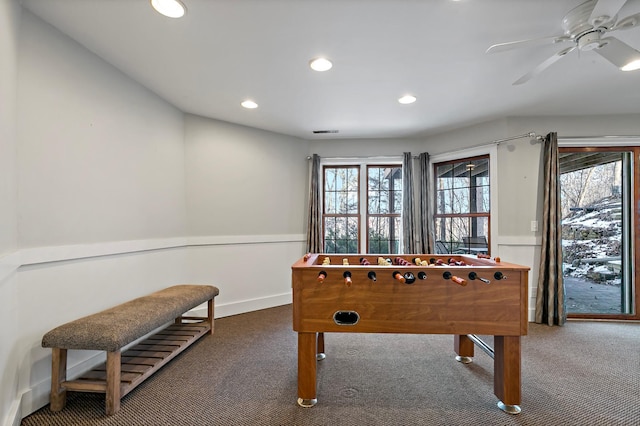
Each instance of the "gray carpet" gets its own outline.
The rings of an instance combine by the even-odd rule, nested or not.
[[[318,405],[306,409],[297,406],[296,336],[291,327],[291,305],[279,307],[215,320],[215,335],[205,337],[123,399],[120,412],[110,417],[104,416],[104,395],[69,393],[67,407],[61,412],[52,414],[47,406],[21,421],[23,426],[44,425],[325,425],[640,425],[640,324],[576,321],[559,328],[530,324],[529,335],[523,338],[522,382],[522,414],[513,416],[498,410],[493,392],[493,360],[477,348],[473,364],[464,365],[455,361],[451,335],[326,334],[327,357],[318,367]]]

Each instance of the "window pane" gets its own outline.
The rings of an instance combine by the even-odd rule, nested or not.
[[[324,217],[324,239],[325,243],[324,251],[327,253],[336,253],[336,222],[334,217]]]
[[[336,169],[325,169],[325,191],[336,191]]]
[[[464,214],[489,211],[489,164],[488,159],[478,159],[478,160],[459,162],[436,167],[437,177],[436,182],[436,214]]]
[[[380,175],[380,167],[368,167],[368,187],[370,191],[380,191],[381,187],[380,182],[381,182]]]
[[[325,213],[334,214],[338,212],[337,207],[336,192],[325,192],[325,197],[324,201],[325,209]]]
[[[378,217],[370,217],[368,223],[369,227],[368,236],[369,245],[368,250],[369,253],[399,253],[400,247],[401,217],[380,216]]]
[[[401,193],[398,193],[394,198],[394,203],[392,206],[392,213],[394,213],[401,214],[402,210],[402,198]]]
[[[475,188],[475,212],[481,212],[479,213],[489,212],[490,207],[489,192],[489,186],[483,186]]]
[[[343,212],[350,214],[357,214],[358,212],[358,193],[356,192],[349,192],[347,193],[346,204],[347,202],[346,208]]]
[[[370,190],[368,193],[368,213],[372,214],[376,214],[380,213],[380,207],[379,192]]]
[[[469,188],[457,188],[452,191],[452,213],[466,213],[470,212],[469,195]]]
[[[402,167],[369,166],[367,170],[368,202],[368,210],[367,229],[368,243],[367,252],[372,253],[399,253],[400,247],[399,241],[402,231],[400,218],[402,207]]]

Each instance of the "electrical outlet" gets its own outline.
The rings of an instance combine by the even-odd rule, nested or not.
[[[531,232],[537,232],[538,230],[538,221],[531,221]]]

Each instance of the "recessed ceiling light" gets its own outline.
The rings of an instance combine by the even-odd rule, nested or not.
[[[245,108],[250,109],[254,109],[258,107],[258,104],[255,102],[251,100],[246,100],[241,103],[241,105]]]
[[[404,104],[410,104],[415,102],[416,101],[416,97],[412,95],[407,95],[400,97],[398,100],[399,103]]]
[[[319,72],[326,71],[332,68],[332,62],[325,58],[320,57],[322,58],[318,58],[311,60],[309,64],[312,69]]]
[[[179,0],[151,0],[151,4],[154,9],[163,15],[172,18],[179,18],[185,15],[186,11],[185,5]]]

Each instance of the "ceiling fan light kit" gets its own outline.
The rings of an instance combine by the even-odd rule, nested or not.
[[[640,52],[616,38],[606,38],[602,40],[603,44],[603,48],[599,53],[604,57],[623,71],[631,71],[640,68]]]
[[[627,0],[588,0],[567,13],[562,20],[562,27],[565,34],[496,44],[488,48],[487,53],[494,53],[514,49],[551,43],[556,44],[572,42],[572,46],[561,50],[535,67],[529,72],[517,80],[512,84],[517,85],[525,83],[542,72],[554,63],[575,49],[582,52],[594,51],[623,71],[630,71],[640,69],[640,52],[617,38],[610,36],[602,38],[604,34],[620,30],[625,30],[637,27],[640,22],[640,12],[618,20],[618,13]]]

